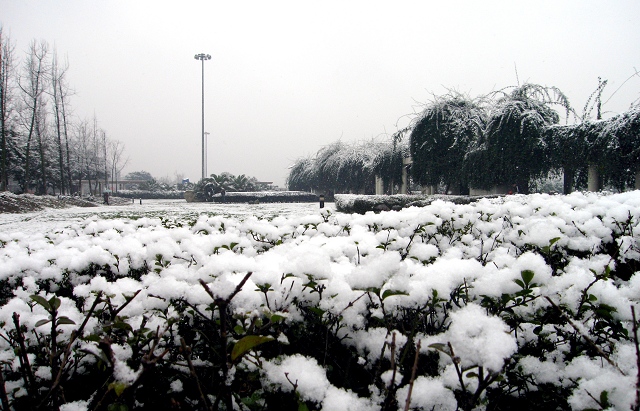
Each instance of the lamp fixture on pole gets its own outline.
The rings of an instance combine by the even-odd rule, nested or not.
[[[194,58],[202,61],[202,179],[204,179],[206,175],[205,162],[205,134],[204,105],[204,60],[210,60],[211,56],[207,54],[201,53],[200,54],[196,54]]]

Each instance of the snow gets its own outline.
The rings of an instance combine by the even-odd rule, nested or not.
[[[597,302],[616,308],[612,316],[630,330],[630,305],[640,311],[640,275],[635,272],[627,282],[605,276],[617,264],[604,251],[603,244],[618,244],[622,262],[639,260],[640,191],[614,195],[576,193],[566,196],[516,195],[459,206],[439,199],[426,207],[360,215],[338,214],[330,203],[321,211],[317,204],[220,204],[149,200],[140,205],[49,210],[24,214],[0,214],[0,280],[8,280],[13,294],[0,309],[0,323],[11,324],[14,311],[29,329],[50,313],[30,300],[32,293],[50,299],[61,281],[71,281],[74,297],[83,297],[85,309],[92,304],[96,292],[103,292],[118,307],[137,291],[141,292],[121,313],[133,327],[139,326],[144,314],[151,330],[164,324],[156,312],[165,310],[166,319],[177,315],[168,302],[181,299],[198,308],[212,302],[200,281],[205,282],[216,298],[227,299],[248,274],[249,279],[230,304],[234,313],[279,314],[289,325],[303,320],[299,306],[320,308],[325,319],[341,318],[340,328],[331,329],[369,371],[390,358],[391,336],[395,333],[396,354],[412,341],[408,331],[382,324],[402,310],[424,307],[435,294],[446,300],[464,285],[468,301],[435,314],[444,326],[435,334],[418,333],[423,354],[434,352],[429,344],[451,344],[461,367],[499,374],[511,360],[536,384],[575,385],[568,402],[575,410],[597,406],[586,392],[598,398],[603,389],[615,409],[628,409],[634,401],[635,354],[631,343],[619,341],[612,355],[624,373],[599,358],[565,358],[567,347],[560,343],[543,358],[519,354],[520,347],[538,340],[532,323],[524,323],[515,328],[480,304],[482,299],[513,295],[523,288],[517,283],[525,271],[533,272],[532,291],[539,298],[514,310],[527,319],[540,310],[553,310],[543,297],[548,297],[570,313],[576,313],[587,291]],[[326,368],[311,356],[292,354],[262,360],[262,385],[273,391],[294,392],[323,410],[379,410],[380,397],[364,398],[328,379]],[[439,376],[418,375],[411,396],[412,409],[457,409],[453,390],[461,388],[450,355],[439,353]],[[130,385],[141,373],[126,364],[131,355],[129,346],[113,344],[116,380]],[[84,317],[72,299],[62,296],[59,313],[80,324]],[[402,410],[408,393],[408,381],[396,375],[396,398]],[[7,341],[0,338],[0,361],[19,366]],[[567,264],[555,271],[547,259],[556,250]],[[66,411],[86,409],[86,400],[63,405]],[[561,331],[540,325],[552,342]],[[588,333],[594,319],[584,317],[581,330]],[[62,339],[68,338],[75,325],[63,325]],[[393,374],[385,367],[381,378],[389,385]],[[6,383],[23,395],[19,380]],[[39,367],[37,376],[47,378],[51,370]],[[276,340],[287,345],[290,339],[281,333]],[[46,336],[51,328],[43,325],[37,330]],[[464,377],[471,389],[478,379]],[[172,389],[179,393],[183,385],[174,381]],[[131,270],[140,273],[137,277],[127,276]],[[96,325],[92,319],[84,333]],[[267,294],[256,290],[267,285]]]
[[[457,402],[452,391],[445,387],[443,383],[440,379],[421,376],[415,380],[412,392],[410,404],[410,409],[425,410],[430,410],[435,409],[445,411],[455,411],[457,409]],[[397,391],[397,399],[400,406],[398,410],[405,410],[404,406],[408,395],[408,386],[405,386]]]
[[[319,365],[315,359],[296,354],[282,359],[266,362],[263,367],[265,377],[267,378],[266,382],[283,391],[290,392],[295,389],[300,395],[303,401],[313,401],[320,404],[324,399],[327,393],[330,384],[326,376],[325,370]]]
[[[433,343],[450,344],[454,351],[455,356],[459,358],[461,367],[466,368],[477,367],[484,367],[486,370],[496,372],[502,369],[506,359],[510,358],[518,349],[515,339],[509,332],[509,328],[500,318],[493,316],[488,316],[483,308],[475,304],[470,304],[451,314],[451,325],[445,333],[437,336],[426,338],[422,341],[422,346],[426,347]]]

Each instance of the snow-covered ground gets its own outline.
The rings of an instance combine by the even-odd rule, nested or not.
[[[240,356],[227,380],[260,373],[260,390],[292,392],[314,408],[328,410],[378,410],[390,394],[402,410],[408,396],[416,409],[455,410],[466,391],[482,410],[490,388],[530,401],[538,390],[547,390],[547,401],[565,401],[572,409],[601,408],[629,409],[635,401],[635,381],[638,374],[630,307],[640,313],[640,276],[634,271],[640,261],[640,191],[609,195],[593,194],[509,196],[460,205],[438,200],[426,207],[363,215],[342,214],[315,204],[189,204],[182,201],[143,201],[142,205],[55,210],[25,215],[0,215],[0,279],[10,282],[13,296],[0,310],[0,322],[11,325],[12,313],[19,313],[22,324],[32,331],[48,313],[29,298],[35,293],[49,300],[63,279],[71,284],[73,296],[85,302],[81,311],[70,298],[61,297],[60,313],[78,325],[99,291],[109,296],[116,307],[140,292],[121,313],[131,328],[165,329],[170,318],[183,319],[198,310],[205,314],[213,301],[229,301],[240,335],[259,320],[271,325],[263,334],[285,346],[293,341],[315,344],[300,337],[300,325],[314,317],[324,327],[317,355],[261,356],[259,347],[252,361]],[[349,367],[377,376],[357,393],[328,378],[331,353],[321,351],[330,334],[356,355]],[[116,354],[113,378],[125,387],[134,383],[142,372],[132,364],[129,341],[111,345]],[[411,381],[411,368],[390,360],[420,343],[420,362],[435,361],[436,375],[424,372]],[[20,365],[8,339],[0,339],[0,359],[15,369]],[[20,378],[6,382],[16,395],[26,395]],[[104,332],[96,318],[90,319],[85,332]],[[82,341],[84,352],[99,352],[97,342]],[[189,383],[189,373],[175,375],[177,385]],[[61,324],[66,339],[77,325]],[[42,363],[36,375],[46,379],[48,370]],[[160,345],[176,343],[174,333],[162,340]],[[82,409],[86,399],[67,409]],[[36,344],[34,333],[25,336]]]
[[[212,215],[219,215],[243,219],[249,216],[269,218],[277,216],[289,216],[313,214],[320,212],[319,203],[289,203],[239,204],[199,203],[188,203],[184,200],[143,200],[142,203],[137,199],[129,205],[104,206],[92,207],[75,207],[59,209],[47,209],[43,211],[22,214],[0,213],[0,232],[8,232],[17,231],[25,233],[52,232],[93,217],[101,219],[126,219],[146,217],[150,218],[167,217],[182,219],[195,218],[201,214]],[[325,203],[324,209],[334,210],[333,203]]]

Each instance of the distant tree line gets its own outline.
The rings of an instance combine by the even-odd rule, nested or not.
[[[127,162],[123,157],[124,145],[119,141],[108,138],[106,131],[99,127],[97,119],[83,120],[74,117],[70,100],[73,94],[68,77],[69,62],[60,60],[55,49],[44,41],[32,41],[22,59],[18,59],[15,50],[15,45],[0,25],[0,191],[10,190],[19,192],[52,193],[72,194],[77,191],[84,181],[88,181],[92,192],[97,190],[100,182],[116,178]]]
[[[589,169],[595,170],[601,182],[621,191],[634,186],[636,175],[640,169],[640,104],[632,104],[629,111],[606,120],[601,119],[601,94],[607,81],[600,81],[599,86],[586,103],[582,113],[578,114],[564,94],[556,88],[530,84],[505,89],[475,99],[454,91],[435,98],[413,119],[408,127],[397,132],[385,142],[347,143],[336,142],[319,150],[315,155],[300,159],[291,167],[287,182],[289,189],[300,189],[339,192],[369,193],[373,188],[375,176],[383,178],[386,192],[401,179],[403,158],[410,157],[412,161],[409,174],[416,185],[441,187],[444,192],[468,193],[469,188],[486,189],[502,186],[513,187],[523,193],[529,192],[531,183],[552,173],[564,173],[564,192],[586,187]],[[561,116],[556,109],[561,109],[567,124],[560,125]],[[595,108],[597,112],[595,120],[592,115]]]

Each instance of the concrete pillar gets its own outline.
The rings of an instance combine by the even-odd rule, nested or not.
[[[399,194],[407,194],[409,189],[409,181],[408,170],[413,162],[411,157],[406,157],[408,158],[403,158],[402,179],[402,183],[399,192]]]
[[[588,191],[594,192],[598,192],[600,189],[600,182],[599,173],[598,169],[596,165],[589,165],[588,172]]]
[[[380,195],[384,194],[384,188],[383,179],[380,177],[376,175],[375,178],[375,193],[376,195]]]

